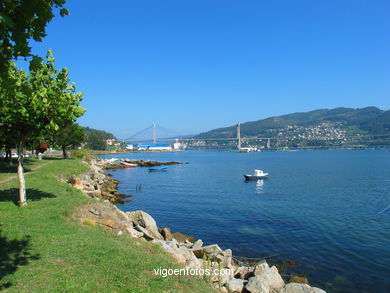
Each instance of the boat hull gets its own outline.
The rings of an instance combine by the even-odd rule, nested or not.
[[[121,165],[125,168],[133,168],[139,166],[137,164],[133,164],[124,162],[120,162]]]
[[[268,173],[265,174],[260,176],[250,175],[243,175],[246,180],[251,180],[264,179],[268,178]]]

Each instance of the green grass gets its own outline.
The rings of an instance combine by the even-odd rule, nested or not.
[[[179,267],[166,252],[156,245],[102,231],[95,227],[80,223],[72,217],[73,210],[78,206],[92,201],[68,184],[60,182],[57,178],[66,178],[73,174],[84,172],[88,168],[77,160],[30,160],[25,166],[33,168],[40,167],[26,176],[28,206],[24,208],[17,207],[17,178],[12,179],[0,185],[0,291],[9,292],[212,292],[211,286],[202,280],[189,277],[170,277],[164,278],[154,275],[153,269]],[[0,179],[12,175],[4,173],[10,171],[4,163],[0,163]]]

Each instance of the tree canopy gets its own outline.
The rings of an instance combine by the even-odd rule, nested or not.
[[[49,50],[46,58],[46,62],[41,62],[40,66],[35,70],[31,71],[29,75],[21,69],[17,69],[14,64],[10,64],[8,75],[6,80],[0,78],[0,107],[2,111],[0,118],[0,127],[1,137],[5,138],[7,142],[11,142],[16,145],[19,153],[18,166],[18,170],[20,185],[20,201],[21,205],[25,205],[24,183],[23,168],[23,151],[27,141],[33,141],[42,136],[49,136],[54,134],[60,127],[69,121],[74,121],[83,114],[85,110],[80,105],[82,98],[82,94],[76,92],[75,84],[71,83],[68,77],[68,70],[64,68],[60,70],[56,70],[54,66],[54,58],[53,53]]]
[[[29,41],[33,40],[40,43],[46,35],[46,25],[54,16],[54,10],[59,9],[60,16],[64,16],[69,14],[68,10],[62,6],[66,3],[66,0],[2,0],[0,3],[0,73],[7,74],[7,68],[10,64],[9,61],[17,59],[19,57],[28,57],[32,56]],[[35,63],[39,61],[39,58],[34,58]]]

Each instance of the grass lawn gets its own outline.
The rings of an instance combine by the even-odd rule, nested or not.
[[[26,178],[28,206],[20,209],[17,204],[18,192],[17,178],[9,171],[17,171],[8,167],[6,163],[0,161],[0,214],[0,291],[9,292],[212,292],[212,288],[206,281],[189,277],[172,276],[163,278],[154,274],[152,269],[165,268],[179,268],[167,253],[156,245],[102,231],[97,228],[82,224],[71,216],[76,206],[93,202],[68,184],[60,182],[58,178],[67,178],[74,174],[84,172],[88,168],[77,160],[71,159],[67,160],[57,159],[38,161],[30,158],[26,163],[26,168],[32,171]]]

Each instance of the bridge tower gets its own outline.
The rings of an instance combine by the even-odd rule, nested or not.
[[[153,127],[153,141],[155,144],[157,140],[156,133],[156,125],[154,122]]]
[[[241,149],[241,140],[240,127],[240,123],[238,123],[237,126],[237,135],[238,145],[238,149]]]
[[[270,139],[271,138],[268,138],[267,143],[267,148],[271,148]]]

